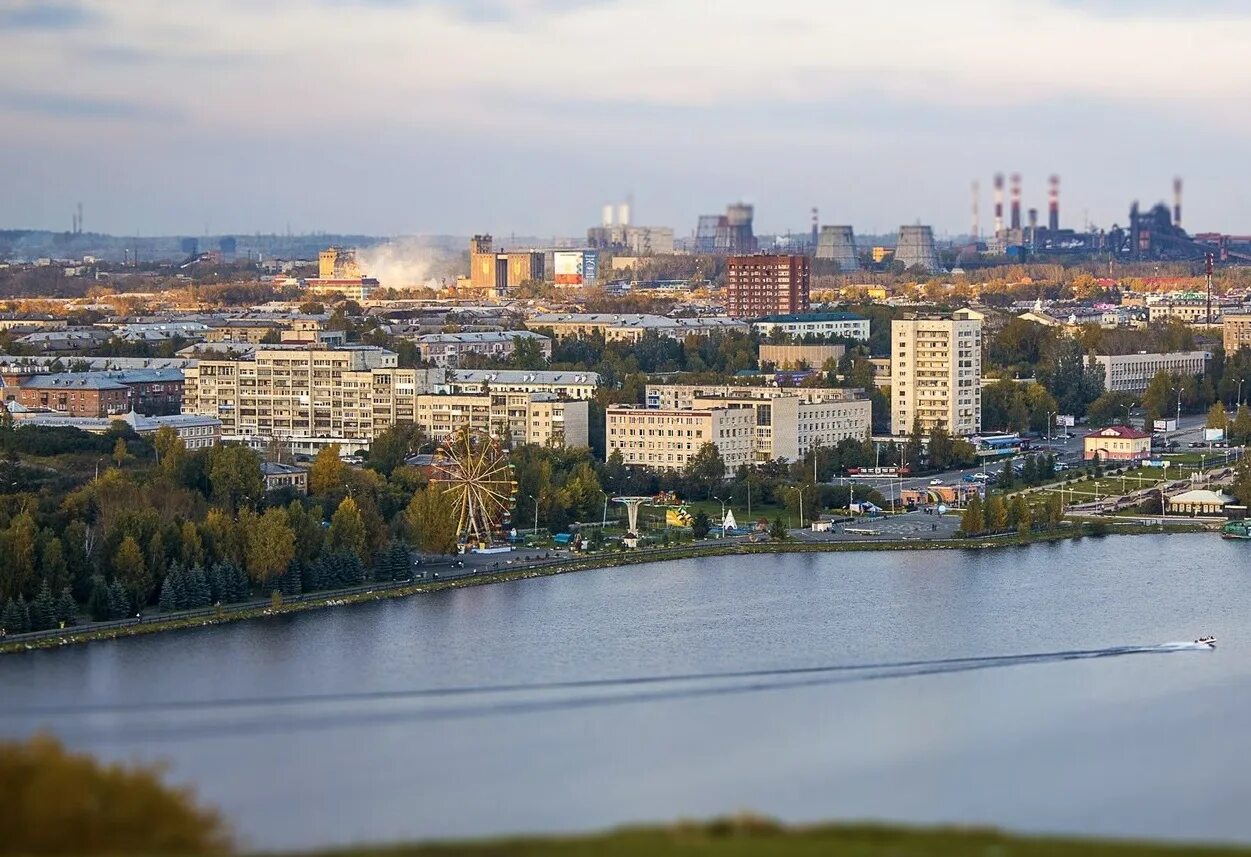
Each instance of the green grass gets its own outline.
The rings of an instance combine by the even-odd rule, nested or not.
[[[784,827],[764,819],[745,817],[707,823],[681,823],[667,828],[628,828],[606,833],[575,836],[514,838],[474,842],[453,842],[328,852],[343,857],[458,857],[541,857],[665,857],[669,855],[707,855],[711,857],[921,857],[1137,857],[1251,855],[1251,848],[1015,836],[990,829],[968,828],[911,829],[873,825],[831,825],[808,827]]]

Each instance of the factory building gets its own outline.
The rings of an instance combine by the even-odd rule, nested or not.
[[[754,206],[741,203],[728,205],[724,215],[700,215],[697,225],[695,244],[696,251],[702,253],[745,254],[754,252],[758,247],[753,230]]]
[[[521,251],[507,252],[494,250],[492,235],[473,235],[470,244],[470,286],[492,297],[504,297],[511,288],[515,288],[527,281],[543,281],[545,274],[545,254],[541,251]]]
[[[821,260],[829,260],[836,263],[841,273],[857,272],[860,268],[857,248],[852,226],[826,226],[821,227],[816,248],[815,258]]]
[[[894,260],[903,264],[905,269],[919,268],[931,273],[939,271],[940,267],[931,226],[905,225],[900,227]]]

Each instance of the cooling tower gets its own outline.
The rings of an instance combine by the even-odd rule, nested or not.
[[[895,260],[903,263],[905,268],[921,267],[930,272],[936,272],[939,268],[939,261],[935,246],[932,228],[928,226],[916,225],[910,226],[906,225],[900,227]]]
[[[834,226],[829,225],[821,227],[816,252],[816,259],[833,260],[838,264],[841,273],[859,271],[859,263],[853,228],[849,226]]]

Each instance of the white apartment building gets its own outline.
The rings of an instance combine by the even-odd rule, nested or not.
[[[661,385],[648,385],[645,395],[648,408],[662,411],[713,410],[720,408],[749,408],[756,414],[753,438],[753,460],[759,462],[781,459],[788,461],[802,459],[815,445],[831,449],[844,439],[864,440],[870,433],[872,422],[871,403],[862,390],[838,388],[798,388],[722,385]]]
[[[1105,389],[1110,392],[1140,393],[1145,391],[1156,374],[1161,371],[1182,376],[1197,376],[1205,373],[1207,361],[1211,360],[1211,353],[1202,351],[1151,353],[1143,352],[1129,355],[1095,356],[1094,360],[1103,372]]]
[[[516,442],[559,442],[569,445],[586,445],[586,402],[569,409],[549,402],[573,398],[563,392],[587,373],[515,373],[522,378],[464,384],[455,375],[443,370],[399,369],[395,353],[371,346],[336,347],[265,345],[239,357],[211,356],[185,368],[183,412],[221,419],[223,438],[261,444],[274,437],[286,440],[296,452],[313,453],[330,444],[339,444],[345,454],[366,449],[376,435],[399,422],[416,423],[433,436],[463,423],[493,431]],[[421,400],[441,398],[447,407],[420,409]],[[523,394],[513,408],[518,414],[509,419],[508,395]],[[504,410],[504,419],[492,421],[492,411]],[[454,410],[450,404],[464,395],[463,407]],[[534,377],[555,374],[556,379]]]
[[[797,337],[802,337],[809,334],[820,337],[836,335],[867,342],[870,335],[870,321],[853,313],[843,312],[831,312],[829,313],[810,313],[768,316],[751,324],[763,336],[768,336],[776,330]]]
[[[561,397],[573,399],[591,399],[600,384],[601,379],[598,373],[581,371],[479,370],[456,369],[447,371],[431,370],[426,374],[434,392],[509,392],[550,393]]]
[[[982,348],[981,321],[963,310],[949,316],[896,320],[892,322],[892,434],[907,435],[917,417],[926,435],[941,422],[954,435],[969,436],[981,430],[981,358]]]
[[[1208,306],[1206,300],[1183,300],[1179,301],[1163,301],[1147,303],[1148,322],[1155,322],[1173,319],[1179,319],[1189,324],[1205,324],[1208,318]],[[1220,322],[1224,313],[1229,310],[1238,310],[1239,304],[1226,304],[1213,300],[1211,307],[1211,317],[1213,325]]]
[[[611,406],[606,413],[606,452],[620,451],[625,465],[645,467],[656,470],[682,470],[705,443],[715,443],[728,471],[752,463],[756,417],[755,409],[748,407],[721,407],[705,410],[661,410],[629,406]]]
[[[490,433],[496,438],[509,440],[513,445],[530,444],[545,446],[583,447],[589,446],[589,401],[564,399],[549,393],[490,393],[486,394],[427,394],[417,396],[415,422],[427,437],[437,442],[464,426]]]

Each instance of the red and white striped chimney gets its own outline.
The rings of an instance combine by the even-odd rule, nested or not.
[[[1002,232],[1004,223],[1003,220],[1003,206],[1004,176],[1001,172],[994,175],[994,231],[996,235]]]
[[[1013,173],[1011,176],[1011,186],[1010,190],[1011,198],[1011,230],[1019,230],[1021,227],[1021,177],[1019,173]]]
[[[1052,174],[1049,180],[1049,210],[1048,227],[1049,231],[1054,232],[1059,231],[1059,185],[1060,181],[1059,176]]]

